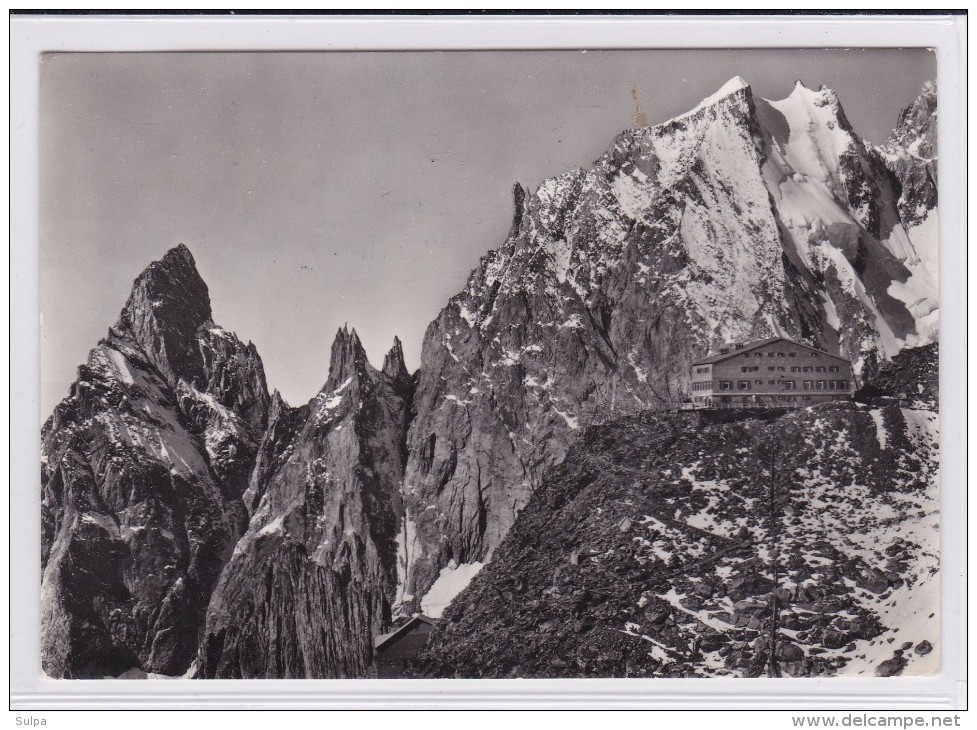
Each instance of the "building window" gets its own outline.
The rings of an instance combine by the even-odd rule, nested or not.
[[[756,354],[755,352],[755,357],[759,358],[762,357],[762,353],[758,352]]]
[[[809,390],[813,389],[813,381],[811,380],[805,380],[803,384],[803,386],[805,390]]]
[[[785,371],[785,367],[783,366],[777,366],[777,370],[780,372],[781,372]]]
[[[785,380],[784,383],[785,390],[795,390],[796,386],[795,381],[793,380]]]
[[[830,366],[828,370],[830,371],[828,372],[839,372],[839,367],[837,366]]]
[[[812,352],[812,356],[816,358],[820,357],[820,353],[816,352]]]
[[[770,372],[776,371],[776,366],[768,366],[768,371],[772,371]]]
[[[786,356],[785,355],[783,352],[778,352],[777,351],[776,356],[781,358]]]
[[[731,388],[731,381],[725,380],[721,380],[719,386],[720,384],[720,390],[730,390]]]
[[[747,366],[743,366],[742,368],[741,366],[741,372],[747,372],[751,369]]]
[[[796,357],[796,352],[792,352],[788,353],[789,358],[790,357]]]
[[[772,352],[768,352],[767,355],[767,357],[774,357],[774,353]]]
[[[848,390],[849,388],[849,384],[847,380],[840,380],[839,383],[839,388],[843,389],[844,390]]]
[[[816,368],[816,372],[825,372],[826,370],[825,366],[817,366]]]
[[[749,390],[751,386],[750,381],[746,380],[738,381],[738,390]]]
[[[828,381],[828,389],[831,390],[835,390],[836,388],[836,382],[835,380],[832,380]]]
[[[814,369],[810,366],[804,366],[803,368],[803,372],[812,372],[813,370]]]
[[[757,379],[755,382],[756,384],[761,385],[763,384],[763,380],[761,379]]]
[[[817,383],[817,390],[825,390],[825,381],[823,380],[818,380]]]
[[[777,382],[777,380],[771,379],[767,381],[769,385],[775,385]]]

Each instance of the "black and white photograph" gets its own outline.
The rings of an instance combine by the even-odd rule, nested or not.
[[[692,48],[659,49],[269,52],[52,52],[39,59],[40,544],[21,547],[40,553],[40,666],[53,679],[241,679],[875,678],[935,676],[941,667],[940,261],[937,56],[931,48]]]

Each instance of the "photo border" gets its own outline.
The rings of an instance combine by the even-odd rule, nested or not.
[[[741,15],[687,16],[424,16],[12,15],[10,21],[10,513],[10,708],[14,710],[95,709],[348,709],[412,708],[635,709],[945,710],[966,708],[966,178],[965,174],[966,16],[905,15]],[[937,55],[940,259],[941,597],[941,673],[933,677],[769,679],[721,678],[700,679],[262,680],[70,681],[45,678],[40,671],[39,633],[40,537],[39,442],[38,167],[39,54],[44,52],[462,50],[733,48],[867,48],[872,47],[930,47]]]

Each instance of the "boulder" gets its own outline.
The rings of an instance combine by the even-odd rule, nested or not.
[[[932,644],[927,640],[923,640],[916,645],[914,650],[919,656],[924,656],[930,653],[933,649]]]

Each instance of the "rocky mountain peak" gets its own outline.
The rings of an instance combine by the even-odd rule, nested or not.
[[[210,594],[237,537],[247,524],[246,508],[241,501],[267,421],[268,396],[262,363],[255,348],[212,322],[209,295],[189,250],[181,244],[147,267],[137,279],[115,327],[91,351],[68,397],[59,404],[42,434],[43,667],[51,676],[113,676],[132,669],[182,675],[197,651],[196,637]],[[110,464],[93,472],[90,463]]]
[[[188,326],[196,327],[212,318],[208,288],[197,270],[195,260],[189,249],[182,243],[168,251],[161,259],[153,262],[136,278],[129,298],[123,310],[122,316],[132,316],[133,310],[139,309],[152,311],[158,316],[176,314],[173,309],[179,310],[179,314],[188,315]]]
[[[920,158],[933,157],[935,153],[937,108],[937,94],[935,81],[925,81],[918,97],[900,113],[897,125],[890,134],[883,146],[886,151],[895,154],[901,151]]]
[[[133,346],[173,384],[181,378],[189,382],[198,382],[201,374],[201,364],[196,345],[196,332],[202,326],[211,322],[212,313],[208,289],[197,269],[193,256],[185,245],[180,244],[167,252],[161,259],[150,264],[135,280],[129,297],[111,334],[119,336]]]
[[[691,110],[663,123],[650,128],[659,131],[670,131],[676,122],[688,120],[698,117],[706,110],[711,110],[719,112],[730,106],[735,106],[744,102],[750,103],[752,99],[752,88],[742,77],[734,76],[715,92],[702,100]]]
[[[938,166],[937,161],[937,91],[935,82],[928,81],[923,84],[920,95],[900,113],[897,124],[878,151],[887,166],[898,178],[901,188],[899,208],[904,221],[912,229],[928,220],[937,203]],[[925,246],[928,241],[930,249],[936,249],[935,235],[924,230],[914,232],[914,238]],[[930,225],[935,231],[935,222]]]
[[[388,378],[397,381],[408,379],[410,376],[405,364],[402,344],[398,337],[395,336],[393,346],[384,359],[382,371]]]

